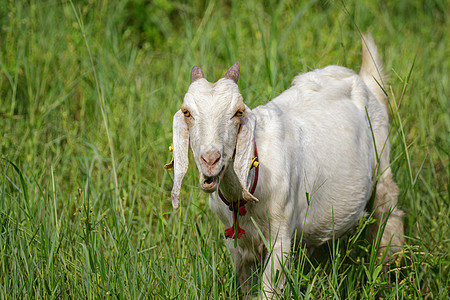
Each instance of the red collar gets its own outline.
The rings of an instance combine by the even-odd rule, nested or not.
[[[227,238],[231,238],[235,239],[237,237],[239,240],[244,233],[245,235],[245,230],[239,227],[237,220],[237,212],[240,216],[244,216],[247,212],[245,208],[247,201],[242,199],[235,202],[231,202],[227,200],[222,193],[220,189],[218,189],[218,193],[220,198],[229,208],[233,213],[233,227],[225,229],[225,235]],[[258,180],[259,172],[259,167],[255,165],[255,172],[253,184],[250,191],[251,195],[255,192]],[[257,149],[256,142],[254,142],[254,153],[255,157],[254,161],[258,162],[258,154]],[[252,166],[249,168],[253,168],[253,164]]]

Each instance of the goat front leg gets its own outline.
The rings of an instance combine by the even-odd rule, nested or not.
[[[275,228],[275,232],[271,232],[271,238],[270,245],[265,262],[265,268],[263,276],[263,288],[261,298],[264,299],[274,299],[281,294],[284,281],[284,271],[283,269],[287,262],[287,256],[291,247],[291,240],[287,229],[281,226],[271,226]]]
[[[239,280],[241,287],[241,291],[244,293],[248,293],[251,287],[256,283],[254,273],[256,269],[256,264],[255,255],[250,249],[244,248],[237,246],[235,249],[235,240],[231,239],[228,241],[228,245],[230,252],[231,256],[235,264],[235,268],[236,276]]]

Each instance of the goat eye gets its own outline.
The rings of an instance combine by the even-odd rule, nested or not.
[[[242,117],[243,113],[242,111],[237,111],[234,116],[237,117]]]
[[[191,116],[190,112],[186,110],[187,111],[183,111],[184,117],[186,117],[187,118]]]

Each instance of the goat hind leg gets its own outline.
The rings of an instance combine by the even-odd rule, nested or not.
[[[379,259],[385,254],[383,261],[385,263],[392,261],[396,258],[395,254],[401,251],[403,242],[403,212],[396,207],[398,195],[399,193],[398,188],[392,177],[392,173],[389,167],[381,176],[378,181],[376,188],[374,206],[374,211],[373,215],[377,222],[371,225],[370,234],[372,240],[376,238],[378,234],[382,234],[378,251]],[[384,225],[384,230],[382,231]]]

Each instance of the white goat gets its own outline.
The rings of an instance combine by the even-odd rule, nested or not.
[[[211,208],[224,224],[231,227],[227,233],[228,237],[239,237],[237,241],[230,239],[228,245],[236,264],[236,271],[244,291],[251,281],[252,269],[265,257],[266,267],[263,277],[264,292],[279,291],[283,280],[274,281],[275,271],[281,273],[284,256],[290,250],[293,238],[302,236],[302,242],[309,248],[314,248],[335,237],[340,237],[349,231],[363,216],[375,182],[378,177],[374,205],[374,217],[378,222],[370,229],[373,237],[385,223],[379,254],[386,253],[386,260],[401,248],[403,233],[402,212],[396,208],[398,192],[389,165],[388,117],[384,91],[380,87],[384,81],[375,43],[371,36],[363,37],[363,55],[361,71],[359,76],[349,69],[338,66],[331,66],[296,76],[290,88],[267,104],[251,110],[244,103],[238,88],[239,64],[235,63],[218,82],[212,84],[206,80],[202,70],[196,66],[192,69],[191,82],[180,110],[175,114],[173,123],[174,167],[174,184],[172,192],[173,207],[178,208],[181,183],[187,170],[189,139],[195,161],[199,171],[201,188],[210,194],[209,203]],[[272,253],[263,245],[258,228],[269,242]],[[256,144],[260,166],[252,168]],[[239,224],[235,226],[238,208],[245,205],[248,212],[240,210]],[[257,185],[252,194],[249,190],[257,179]]]

